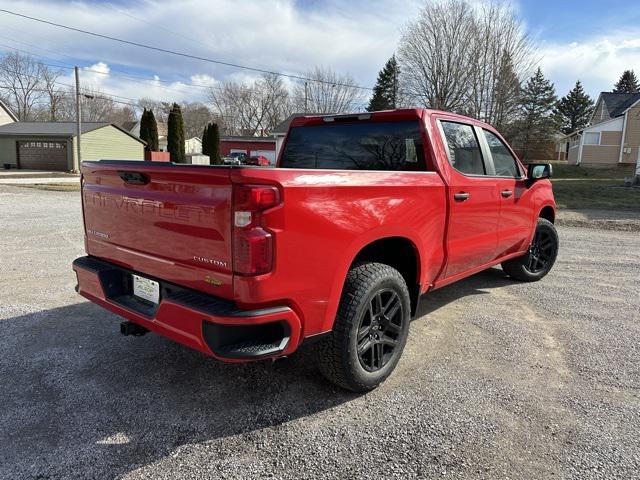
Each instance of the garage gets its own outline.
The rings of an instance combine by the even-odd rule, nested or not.
[[[75,150],[77,131],[76,122],[14,122],[0,126],[0,168],[9,169],[14,168],[45,171],[72,171],[79,156]],[[105,159],[138,160],[143,161],[145,142],[113,124],[102,122],[84,122],[81,126],[81,160],[100,160]]]
[[[56,171],[68,171],[67,143],[64,141],[18,141],[18,164],[19,168],[26,169]]]

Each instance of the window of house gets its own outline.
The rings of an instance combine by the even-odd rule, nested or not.
[[[491,132],[486,130],[483,130],[486,140],[490,150],[497,176],[512,177],[516,178],[521,176],[521,172],[516,160],[501,139]]]
[[[455,169],[464,174],[475,175],[485,175],[486,171],[480,147],[474,130],[471,125],[445,121],[441,122],[448,149],[450,163]]]
[[[587,145],[599,145],[600,143],[600,132],[586,132],[584,135],[584,144]]]

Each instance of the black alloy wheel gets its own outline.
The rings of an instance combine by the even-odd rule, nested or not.
[[[527,282],[538,281],[548,274],[555,262],[558,254],[559,246],[559,237],[554,225],[549,220],[539,217],[533,239],[528,250],[524,255],[502,263],[503,270],[511,277],[517,280]]]
[[[357,337],[357,352],[360,363],[367,372],[375,372],[384,367],[392,357],[399,340],[403,325],[404,315],[402,303],[397,293],[390,289],[384,289],[377,292],[370,301],[366,310],[360,320]]]
[[[529,258],[526,267],[525,267],[530,273],[535,274],[545,270],[553,259],[555,259],[556,249],[556,245],[550,231],[538,229],[535,233],[532,243],[529,250]]]

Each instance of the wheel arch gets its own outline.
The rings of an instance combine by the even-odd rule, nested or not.
[[[349,267],[350,270],[355,264],[366,262],[376,262],[386,264],[397,270],[401,274],[405,281],[410,294],[411,304],[411,316],[415,314],[420,294],[420,286],[421,264],[419,249],[413,241],[406,237],[402,236],[390,236],[371,241],[360,249],[355,256]]]
[[[551,223],[555,223],[555,219],[556,213],[554,207],[550,205],[546,205],[541,209],[539,213],[538,218],[543,218],[551,222]]]

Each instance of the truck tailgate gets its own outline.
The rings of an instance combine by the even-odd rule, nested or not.
[[[85,225],[86,245],[88,254],[119,264],[147,276],[178,284],[225,298],[231,298],[233,293],[231,226],[232,190],[229,167],[209,167],[141,162],[101,161],[97,162],[82,162],[82,195]]]

